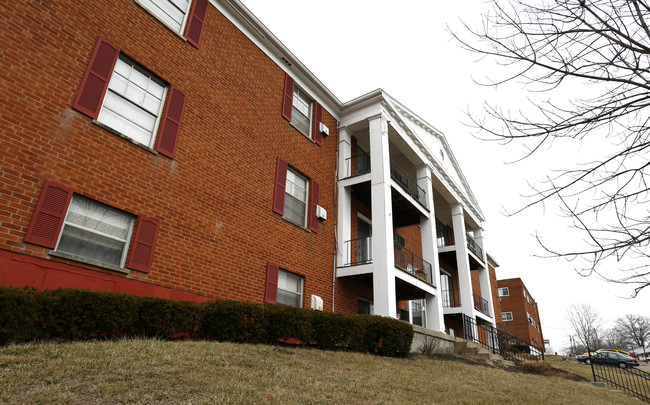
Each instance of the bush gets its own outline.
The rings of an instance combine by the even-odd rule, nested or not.
[[[283,306],[227,301],[217,301],[198,303],[137,296],[111,292],[70,289],[39,291],[29,288],[0,287],[0,344],[29,341],[38,338],[62,340],[83,340],[137,336],[170,339],[185,338],[250,343],[313,345],[321,349],[366,352],[384,356],[407,357],[413,338],[413,330],[409,324],[393,319],[376,316],[335,314]]]
[[[264,310],[264,305],[247,303],[232,301],[215,301],[203,304],[204,307],[200,330],[200,338],[209,340],[226,341],[241,343],[261,343],[265,341],[267,325]]]

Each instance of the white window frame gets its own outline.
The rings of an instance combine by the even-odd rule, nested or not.
[[[97,121],[106,127],[138,144],[151,148],[154,146],[169,86],[157,76],[142,67],[136,62],[124,55],[120,54],[110,78],[108,88],[104,97]],[[126,66],[130,67],[129,76],[123,93],[129,92],[129,86],[143,90],[144,94],[139,103],[116,90],[118,80],[118,76],[125,77],[115,71]],[[152,116],[154,120],[151,130],[138,125],[128,118],[138,115]],[[151,96],[146,100],[160,99],[160,104],[153,110],[145,108],[143,105],[147,96]],[[146,89],[130,80],[134,75],[146,76],[147,80]],[[139,135],[123,128],[130,126],[143,130]],[[162,92],[158,97],[149,91],[157,87],[162,88]],[[145,132],[149,138],[148,140],[140,139]],[[107,104],[108,99],[111,104],[110,108]],[[116,127],[122,124],[122,128]]]
[[[514,320],[513,313],[509,311],[507,312],[502,312],[501,314],[502,318],[502,322],[509,322]],[[509,317],[508,315],[509,313]]]
[[[193,0],[188,0],[185,11],[176,3],[185,2],[182,0],[136,0],[136,2],[171,30],[179,35],[183,35],[187,22],[192,3]],[[173,18],[169,13],[169,11],[176,11],[183,15],[180,22]]]
[[[291,124],[302,133],[306,136],[310,138],[312,137],[311,131],[312,127],[313,104],[313,100],[301,89],[298,86],[294,85],[294,89],[292,105],[292,115]],[[297,122],[296,118],[298,114],[305,116],[299,109],[302,106],[296,104],[300,102],[306,106],[307,110],[307,115],[306,113],[307,123],[307,128],[302,128],[301,124]]]
[[[303,228],[307,227],[308,212],[309,206],[309,201],[310,179],[288,166],[287,171],[287,177],[285,187],[285,201],[283,218]],[[289,198],[294,198],[304,203],[305,206],[302,217],[302,221],[298,222],[288,216],[288,209],[287,202]],[[304,196],[305,196],[304,201],[301,200],[291,193],[295,191],[294,188],[300,190],[299,186],[290,180],[290,173],[294,176],[305,181]]]
[[[80,195],[74,194],[68,208],[54,251],[60,253],[67,255],[75,256],[88,262],[99,263],[104,266],[124,268],[131,241],[134,225],[136,221],[136,216],[110,206]],[[122,252],[119,265],[117,265],[81,255],[60,250],[61,241],[68,227],[76,229],[94,235],[119,242],[123,244]],[[96,206],[106,208],[112,212],[122,214],[128,221],[126,237],[122,238],[112,235],[78,224],[74,223],[70,220],[71,208],[77,200],[81,200],[92,203]]]
[[[509,291],[509,287],[502,287],[498,289],[498,293],[499,297],[510,296]]]
[[[278,286],[278,292],[282,292],[288,294],[298,297],[299,304],[298,308],[303,308],[304,290],[304,283],[305,277],[285,270],[283,269],[279,269]],[[299,281],[299,292],[286,289],[281,284],[282,277],[279,276],[283,274],[287,277],[293,278]],[[291,306],[293,305],[280,303],[278,302],[279,305],[284,305]]]

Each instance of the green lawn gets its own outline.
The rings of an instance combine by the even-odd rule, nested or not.
[[[365,354],[332,352],[307,349],[206,342],[170,342],[150,340],[57,344],[12,345],[0,348],[0,403],[19,404],[112,404],[116,403],[249,404],[261,403],[278,404],[530,404],[640,404],[635,400],[619,393],[558,377],[551,377],[513,372],[446,359],[415,356],[408,359],[382,358]]]

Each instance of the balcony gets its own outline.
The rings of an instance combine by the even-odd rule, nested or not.
[[[347,253],[345,263],[342,264],[345,266],[351,266],[365,264],[372,262],[372,237],[364,237],[356,239],[345,241],[345,248]]]
[[[473,238],[468,235],[466,235],[467,239],[467,246],[471,252],[472,251],[479,259],[483,260],[483,253],[482,249],[476,242]]]
[[[431,285],[433,285],[432,272],[432,268],[431,264],[424,260],[419,256],[407,249],[396,241],[394,244],[394,252],[395,266],[400,269],[421,279]]]
[[[370,153],[363,153],[346,159],[346,165],[345,163],[346,170],[346,174],[344,178],[353,177],[359,175],[365,174],[370,172]]]
[[[438,247],[453,246],[454,244],[454,239],[453,228],[447,225],[436,219],[436,225],[437,245]]]
[[[460,301],[460,293],[459,289],[449,289],[441,291],[441,295],[443,308],[457,308],[461,306]]]
[[[401,185],[408,194],[420,203],[423,207],[427,208],[426,191],[417,185],[417,182],[413,179],[400,167],[393,161],[391,159],[390,166],[390,172],[391,176],[397,183]]]
[[[473,294],[474,302],[474,308],[478,311],[490,317],[491,317],[489,306],[489,302],[476,293]]]

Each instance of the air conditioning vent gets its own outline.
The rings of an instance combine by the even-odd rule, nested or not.
[[[318,205],[317,204],[316,210],[316,214],[317,218],[324,220],[328,219],[327,218],[327,211],[322,207]]]
[[[329,136],[329,129],[324,123],[320,122],[319,125],[319,130],[323,136]]]
[[[315,295],[311,295],[311,309],[321,311],[323,311],[323,301],[321,297]]]

